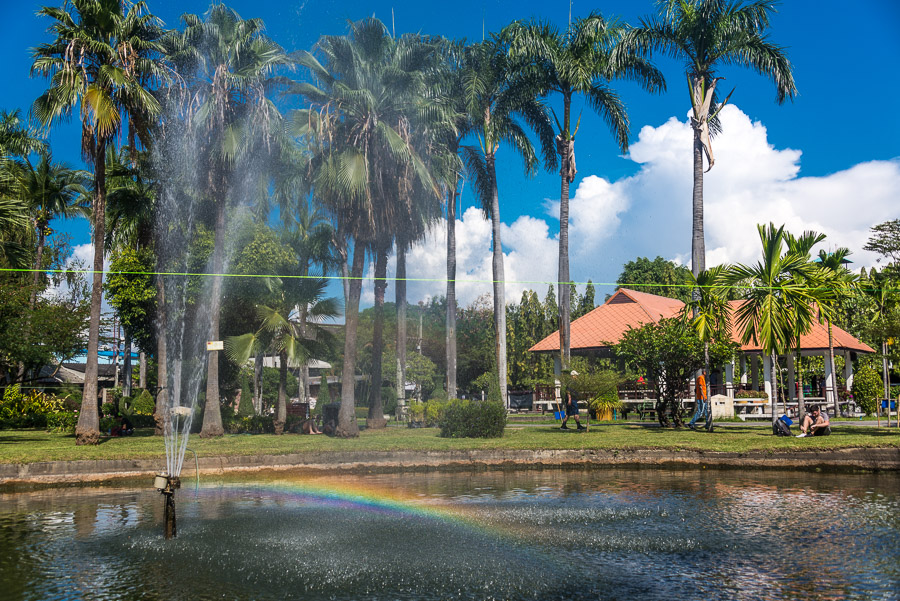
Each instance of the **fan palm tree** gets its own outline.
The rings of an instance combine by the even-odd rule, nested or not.
[[[545,167],[550,170],[556,166],[554,135],[547,108],[538,98],[540,89],[533,73],[520,69],[522,62],[510,56],[508,45],[508,32],[502,32],[489,40],[472,46],[467,54],[463,82],[463,95],[472,133],[479,146],[467,145],[462,147],[463,158],[484,214],[491,219],[493,255],[492,263],[495,340],[495,354],[501,398],[506,403],[507,384],[505,280],[500,227],[500,209],[496,170],[497,154],[503,143],[522,158],[527,175],[536,172],[538,160],[533,146],[523,125],[523,121],[535,131],[541,146]]]
[[[358,311],[366,250],[375,251],[376,261],[389,245],[384,238],[398,225],[399,171],[408,169],[412,178],[437,196],[438,191],[425,163],[413,145],[410,125],[411,99],[421,87],[421,76],[416,67],[430,50],[415,44],[402,63],[389,61],[396,51],[396,43],[379,20],[372,18],[350,24],[348,36],[323,36],[316,45],[324,60],[324,65],[311,52],[298,53],[297,60],[315,76],[320,87],[305,83],[296,85],[293,90],[307,99],[313,106],[293,112],[294,133],[308,141],[311,154],[310,168],[316,197],[327,205],[336,224],[336,242],[343,261],[345,280],[345,341],[341,407],[336,434],[349,438],[358,435],[355,414],[355,382]]]
[[[835,368],[832,321],[832,317],[840,302],[855,290],[857,278],[844,265],[850,261],[846,258],[852,253],[848,248],[842,247],[830,253],[824,250],[820,250],[817,262],[822,268],[822,293],[818,305],[824,309],[820,313],[820,319],[824,319],[828,328],[829,354],[834,415],[839,416],[839,400],[837,392],[836,381],[837,376]]]
[[[203,194],[215,204],[214,241],[211,270],[219,275],[224,271],[225,252],[226,208],[234,186],[235,168],[238,159],[266,148],[259,145],[260,138],[269,139],[280,124],[280,114],[267,96],[268,91],[285,80],[272,74],[277,67],[289,64],[289,59],[279,46],[263,34],[264,24],[260,19],[243,20],[233,9],[214,3],[204,17],[188,13],[181,17],[186,30],[173,37],[171,59],[185,75],[191,89],[190,105],[195,107],[192,118],[203,149],[201,159],[209,173]],[[206,398],[200,437],[219,436],[223,434],[219,397],[218,352],[213,350],[208,356]],[[222,297],[222,277],[213,277],[211,289],[209,337],[218,340]]]
[[[731,93],[719,104],[717,97],[717,70],[724,65],[737,65],[751,69],[772,80],[776,88],[776,101],[780,104],[797,94],[792,72],[792,66],[783,48],[771,42],[767,36],[770,18],[776,9],[776,0],[729,1],[725,0],[660,0],[659,15],[641,19],[640,26],[629,30],[620,46],[623,50],[644,55],[657,51],[684,61],[692,110],[691,125],[694,134],[693,151],[692,270],[695,276],[705,269],[705,251],[703,197],[703,158],[705,154],[709,171],[715,163],[709,136],[719,130],[718,113],[730,97]]]
[[[770,359],[773,370],[777,368],[777,354],[788,351],[796,346],[796,339],[800,334],[797,322],[811,324],[815,316],[814,309],[817,299],[808,283],[816,278],[816,268],[802,255],[786,250],[784,225],[776,229],[772,223],[767,226],[759,225],[758,229],[763,251],[763,259],[751,266],[741,264],[733,267],[725,281],[727,285],[744,288],[743,299],[735,313],[735,324],[742,333],[741,343],[746,344],[752,341],[760,346]],[[772,420],[776,421],[776,412],[778,392],[775,385],[772,392]]]
[[[150,13],[145,2],[125,2],[121,0],[72,0],[61,7],[42,7],[37,14],[54,20],[48,31],[55,37],[52,41],[40,45],[33,50],[32,73],[50,78],[50,88],[33,102],[32,114],[46,127],[70,115],[79,106],[82,127],[81,148],[84,159],[94,167],[93,222],[93,273],[90,320],[83,401],[76,432],[76,444],[96,444],[99,440],[99,419],[97,409],[97,375],[105,228],[106,187],[105,154],[122,130],[123,122],[128,121],[129,137],[137,136],[145,145],[149,140],[149,123],[160,111],[159,103],[149,89],[167,77],[160,60],[162,30],[160,21]]]
[[[605,119],[623,154],[628,150],[629,122],[624,104],[608,82],[619,79],[634,81],[650,93],[658,93],[666,88],[662,74],[646,59],[616,46],[626,30],[624,24],[604,19],[600,14],[592,13],[586,17],[575,20],[564,32],[549,23],[513,24],[510,29],[511,45],[514,53],[532,60],[545,90],[561,95],[563,104],[562,122],[557,119],[556,150],[560,160],[561,191],[560,196],[559,271],[559,329],[562,366],[568,367],[570,356],[570,323],[571,305],[568,244],[569,188],[576,175],[574,141],[580,125],[580,116],[573,129],[571,118],[572,101],[576,95],[583,94],[591,108]]]
[[[322,327],[322,321],[339,315],[337,299],[324,297],[328,282],[320,278],[310,278],[296,279],[286,284],[277,278],[269,278],[268,283],[276,302],[270,305],[258,305],[257,310],[261,325],[259,331],[227,338],[225,346],[226,356],[239,365],[246,363],[252,355],[266,347],[276,352],[279,358],[279,387],[275,423],[276,434],[283,434],[286,418],[287,366],[300,366],[331,351],[334,337]]]

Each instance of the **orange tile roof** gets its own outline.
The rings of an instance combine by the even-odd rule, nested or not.
[[[676,316],[684,306],[683,301],[622,288],[601,305],[570,324],[571,350],[582,350],[606,348],[611,344],[618,343],[622,336],[630,327],[635,328],[647,323],[656,323],[661,319]],[[837,326],[832,326],[832,333],[835,349],[874,353],[873,349]],[[826,325],[815,323],[810,333],[801,337],[801,347],[805,350],[820,350],[828,348],[828,330]],[[559,350],[559,334],[557,330],[530,348],[530,352],[552,352]],[[741,346],[743,352],[760,352],[762,347],[752,342]],[[729,304],[732,314],[741,301],[731,301]],[[740,343],[740,336],[733,331],[732,337],[735,343]]]

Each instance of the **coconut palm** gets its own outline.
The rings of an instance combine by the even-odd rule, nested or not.
[[[279,387],[275,423],[275,434],[283,434],[286,418],[286,391],[288,366],[300,366],[331,351],[334,341],[332,335],[322,327],[322,321],[336,317],[339,313],[337,299],[324,297],[328,281],[320,278],[309,278],[295,279],[284,282],[277,278],[268,278],[267,282],[275,302],[267,305],[256,305],[261,326],[257,332],[231,337],[226,340],[225,350],[227,357],[239,365],[244,365],[252,355],[261,350],[273,350],[279,356]]]
[[[570,356],[570,323],[571,305],[568,244],[569,188],[576,175],[574,141],[580,125],[580,116],[573,129],[571,118],[573,96],[583,94],[591,108],[605,119],[623,154],[628,150],[629,124],[625,106],[609,82],[618,79],[632,80],[649,92],[656,93],[665,90],[665,82],[661,73],[646,59],[616,45],[626,30],[624,24],[604,19],[599,13],[592,13],[586,17],[576,20],[563,32],[550,23],[512,24],[510,31],[512,52],[532,60],[545,89],[561,96],[563,104],[562,122],[557,119],[556,150],[560,160],[561,193],[560,198],[559,269],[559,329],[562,366],[568,367]]]
[[[523,64],[509,55],[507,34],[503,32],[489,40],[472,46],[467,53],[463,83],[463,95],[472,133],[479,146],[468,145],[462,146],[462,155],[484,214],[491,219],[493,255],[492,263],[495,340],[495,354],[501,398],[506,403],[507,384],[505,278],[500,230],[501,226],[499,196],[496,174],[497,154],[503,143],[520,157],[529,176],[537,170],[538,158],[522,122],[535,131],[541,146],[545,167],[550,170],[556,166],[554,134],[546,106],[538,99],[539,83],[529,71],[520,68]]]
[[[413,108],[410,100],[421,86],[422,78],[416,67],[431,50],[415,44],[403,62],[391,61],[398,44],[379,20],[372,18],[350,24],[348,36],[323,36],[316,45],[324,64],[310,52],[298,53],[297,61],[309,69],[320,85],[298,84],[293,89],[311,103],[312,107],[293,112],[294,132],[310,145],[310,171],[316,197],[327,206],[336,224],[336,240],[345,278],[345,341],[341,407],[336,433],[340,436],[358,436],[355,414],[355,382],[358,309],[366,250],[374,250],[376,261],[389,245],[384,238],[396,227],[401,181],[417,180],[422,187],[438,196],[438,191],[425,163],[413,144],[409,117]],[[398,178],[399,170],[409,170],[410,178]]]
[[[96,444],[99,440],[99,419],[97,411],[97,375],[105,228],[106,179],[105,154],[112,147],[126,120],[130,137],[136,135],[142,143],[148,143],[150,120],[160,112],[160,105],[149,90],[167,76],[160,62],[162,28],[160,21],[150,13],[145,2],[125,2],[121,0],[72,0],[61,7],[42,7],[37,14],[54,20],[48,30],[55,39],[34,48],[31,72],[50,78],[50,88],[35,100],[31,113],[46,127],[68,116],[79,106],[82,127],[81,148],[84,159],[94,167],[93,222],[92,240],[94,247],[91,309],[83,400],[76,432],[76,444]]]
[[[267,96],[268,91],[284,81],[272,73],[280,66],[289,64],[289,59],[278,45],[263,34],[264,25],[260,19],[243,20],[238,13],[222,4],[213,4],[205,15],[186,14],[181,17],[186,29],[171,39],[171,58],[188,82],[190,90],[189,104],[193,107],[192,120],[203,150],[201,160],[209,173],[203,194],[215,203],[214,238],[212,273],[223,273],[225,258],[226,207],[238,182],[234,181],[237,160],[268,148],[259,141],[269,139],[280,124],[280,114]],[[208,356],[206,398],[200,437],[219,436],[223,434],[219,397],[218,352],[213,350]],[[209,335],[211,340],[218,340],[222,295],[222,277],[213,277],[211,286],[210,323]]]
[[[823,268],[821,293],[818,305],[822,308],[820,312],[820,319],[824,319],[828,326],[829,360],[832,382],[832,396],[834,415],[839,416],[839,400],[836,386],[837,376],[835,368],[832,321],[834,313],[840,303],[855,290],[857,278],[846,268],[845,264],[851,262],[846,258],[852,253],[848,248],[842,247],[830,253],[824,250],[820,250],[817,262]]]
[[[719,128],[716,116],[732,94],[719,104],[716,92],[718,82],[717,71],[722,65],[737,65],[751,69],[772,80],[776,88],[776,102],[781,103],[797,94],[791,64],[783,48],[768,40],[767,31],[771,15],[776,9],[776,0],[729,1],[725,0],[660,0],[658,15],[641,19],[640,26],[630,30],[622,42],[621,49],[644,55],[657,51],[684,61],[692,109],[691,125],[694,135],[693,151],[692,270],[695,276],[705,268],[705,249],[703,203],[703,158],[705,154],[709,171],[715,163],[709,136]]]
[[[763,251],[763,259],[751,266],[741,264],[733,267],[725,280],[727,285],[743,288],[743,300],[738,306],[734,317],[736,326],[742,333],[741,343],[746,344],[751,341],[760,345],[765,353],[769,355],[773,371],[777,365],[777,354],[788,351],[796,346],[796,339],[800,334],[796,325],[797,321],[811,324],[815,317],[814,308],[817,298],[808,283],[816,278],[816,269],[803,255],[786,250],[784,225],[776,229],[772,223],[767,226],[759,225],[758,229]],[[775,422],[778,392],[774,385],[772,400],[772,418]]]

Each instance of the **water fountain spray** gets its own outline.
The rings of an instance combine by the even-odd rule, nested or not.
[[[193,414],[193,408],[179,405],[171,408],[166,414],[164,436],[166,444],[167,470],[156,475],[154,481],[154,486],[164,497],[164,533],[166,540],[177,536],[176,514],[174,497],[175,491],[181,486],[180,475]]]

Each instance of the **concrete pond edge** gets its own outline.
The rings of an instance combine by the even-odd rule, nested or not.
[[[256,470],[291,470],[318,473],[375,473],[417,471],[452,471],[502,469],[598,469],[614,467],[651,468],[681,467],[735,469],[790,470],[840,472],[900,472],[900,447],[879,447],[875,448],[847,448],[828,450],[786,451],[718,452],[678,449],[477,450],[455,451],[393,451],[315,452],[273,455],[208,456],[198,458],[199,473],[203,475]],[[0,488],[22,485],[93,483],[106,480],[143,476],[151,477],[164,467],[164,461],[157,459],[57,461],[22,464],[0,464]],[[189,455],[185,459],[182,478],[193,478],[196,469]]]

